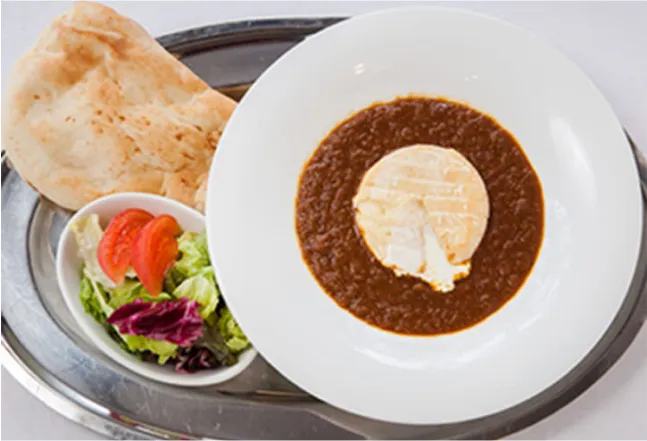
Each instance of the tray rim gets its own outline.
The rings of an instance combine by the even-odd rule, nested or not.
[[[103,435],[121,439],[176,438],[186,438],[187,434],[160,429],[129,419],[125,421],[105,407],[97,404],[63,384],[59,384],[56,378],[42,378],[36,371],[42,371],[48,376],[47,370],[24,349],[2,316],[2,344],[0,348],[0,360],[9,373],[24,387],[49,407],[78,424]],[[508,436],[544,419],[573,401],[602,377],[618,360],[634,340],[647,316],[647,273],[640,277],[641,287],[632,304],[627,305],[628,296],[610,326],[594,348],[573,370],[579,368],[604,340],[625,311],[626,318],[598,359],[585,369],[567,390],[519,416],[511,422],[494,427],[484,427],[473,433],[466,433],[470,437],[487,438]],[[316,17],[312,18],[284,18],[235,21],[189,29],[161,36],[157,40],[168,50],[180,58],[208,47],[212,49],[233,44],[249,43],[255,41],[299,41],[311,34],[347,18],[345,17]],[[647,209],[645,202],[647,190],[647,162],[631,138],[627,133],[639,169],[643,194],[643,210]],[[2,158],[2,183],[12,171],[8,170],[6,158],[3,151]],[[543,392],[503,412],[506,413],[536,399],[540,395],[554,387],[554,384]],[[485,422],[499,414],[484,417]],[[643,232],[643,248],[647,239]],[[73,395],[78,395],[79,402],[74,400]],[[634,280],[640,269],[637,265]],[[558,382],[570,375],[571,371]]]
[[[252,19],[227,22],[186,29],[185,30],[163,35],[155,39],[167,50],[176,56],[185,56],[200,51],[206,45],[211,48],[215,41],[220,47],[232,44],[238,44],[258,40],[266,41],[276,39],[283,41],[299,41],[311,34],[348,18],[339,16],[324,16],[322,17],[298,18],[282,18]]]

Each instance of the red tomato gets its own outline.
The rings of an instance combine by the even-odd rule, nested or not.
[[[162,291],[163,280],[167,272],[174,264],[178,254],[178,244],[175,236],[181,233],[180,227],[175,219],[169,215],[160,215],[144,226],[135,237],[132,247],[132,265],[141,283],[151,295],[156,296]]]
[[[127,209],[116,216],[112,219],[107,228],[98,245],[97,256],[99,264],[106,275],[113,281],[118,284],[124,281],[126,273],[131,264],[131,249],[133,240],[135,236],[143,226],[154,219],[154,216],[146,211],[139,209]]]

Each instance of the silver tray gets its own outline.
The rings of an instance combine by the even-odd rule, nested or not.
[[[316,400],[300,390],[279,374],[260,357],[241,375],[227,384],[209,388],[187,389],[160,384],[137,376],[114,363],[97,350],[78,329],[64,303],[56,283],[54,265],[57,240],[69,216],[41,198],[12,171],[2,159],[2,362],[12,375],[41,400],[65,416],[106,436],[123,439],[182,438],[257,439],[466,438],[491,438],[502,437],[536,422],[567,404],[599,379],[628,347],[647,316],[647,235],[644,231],[638,269],[622,306],[610,328],[583,361],[552,387],[513,408],[491,416],[456,424],[423,426],[388,424],[351,415]],[[199,28],[161,37],[159,41],[213,87],[239,99],[255,79],[283,53],[305,37],[342,18],[246,21]],[[643,196],[647,188],[647,165],[632,142],[643,184]]]

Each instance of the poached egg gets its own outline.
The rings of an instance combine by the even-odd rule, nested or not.
[[[449,292],[455,288],[455,281],[467,276],[470,271],[470,259],[478,246],[485,232],[489,215],[489,201],[486,187],[479,173],[467,159],[454,149],[422,144],[418,144],[396,150],[382,158],[370,168],[363,178],[353,201],[356,223],[367,246],[381,263],[390,268],[397,274],[417,277],[429,283],[437,292]]]

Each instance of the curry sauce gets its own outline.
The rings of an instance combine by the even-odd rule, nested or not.
[[[304,168],[299,185],[296,207],[296,226],[303,257],[314,277],[336,303],[360,319],[384,330],[411,335],[433,335],[458,331],[478,323],[502,307],[520,288],[531,271],[539,251],[543,235],[544,207],[540,181],[516,139],[492,118],[465,105],[445,100],[410,97],[374,105],[361,111],[340,124],[322,141]],[[474,165],[485,182],[490,202],[490,216],[486,232],[471,261],[471,274],[457,283],[454,290],[447,293],[436,292],[425,282],[415,277],[399,276],[379,262],[366,245],[356,225],[352,200],[365,173],[381,158],[396,149],[415,144],[432,144],[456,149]]]

